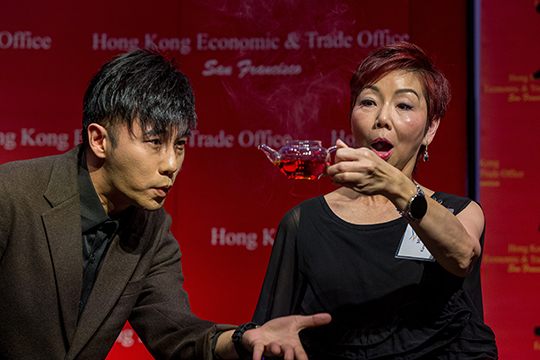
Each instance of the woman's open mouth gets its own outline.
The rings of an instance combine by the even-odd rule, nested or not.
[[[394,145],[388,140],[379,138],[374,140],[371,144],[372,149],[379,157],[383,159],[387,159],[392,153]]]

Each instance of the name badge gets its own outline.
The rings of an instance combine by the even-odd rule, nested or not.
[[[425,261],[429,261],[433,262],[436,260],[434,258],[410,225],[408,225],[403,235],[399,246],[395,256],[396,258],[416,260]]]

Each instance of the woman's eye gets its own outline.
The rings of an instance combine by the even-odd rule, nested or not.
[[[375,105],[375,102],[372,100],[366,99],[364,99],[360,101],[360,105],[363,106],[371,106]]]
[[[404,110],[410,110],[414,108],[410,105],[403,103],[402,103],[398,105],[398,108]]]

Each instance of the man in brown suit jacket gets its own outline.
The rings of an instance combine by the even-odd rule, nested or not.
[[[84,99],[83,122],[83,144],[62,155],[10,163],[0,166],[0,338],[0,359],[104,359],[128,319],[153,356],[158,359],[233,359],[239,356],[284,355],[286,359],[307,359],[297,335],[302,328],[327,324],[330,320],[328,313],[305,317],[297,316],[275,319],[259,327],[251,323],[237,327],[217,324],[199,319],[191,311],[187,296],[182,287],[183,278],[178,244],[170,232],[171,219],[162,206],[184,159],[184,146],[191,129],[196,125],[193,94],[188,80],[173,64],[154,52],[139,50],[116,57],[105,65],[91,82]]]

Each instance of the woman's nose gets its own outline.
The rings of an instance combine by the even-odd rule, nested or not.
[[[377,116],[375,123],[375,127],[378,128],[390,128],[391,124],[391,110],[389,106],[382,106]]]

